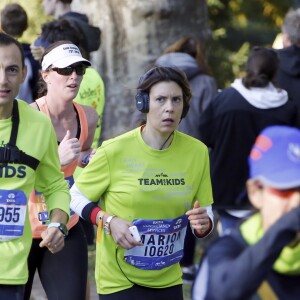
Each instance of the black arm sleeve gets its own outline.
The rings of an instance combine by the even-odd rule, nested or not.
[[[91,222],[90,218],[92,210],[96,207],[98,206],[97,203],[92,202],[87,205],[86,205],[82,211],[82,218],[85,220],[89,222]]]

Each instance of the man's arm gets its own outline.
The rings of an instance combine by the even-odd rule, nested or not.
[[[49,120],[49,127],[50,131],[47,136],[49,136],[48,142],[46,145],[46,150],[36,171],[36,178],[35,187],[37,191],[42,192],[46,200],[46,202],[50,215],[50,221],[56,223],[62,223],[64,226],[68,221],[70,210],[70,197],[68,185],[64,178],[64,176],[60,169],[61,168],[58,156],[56,136],[52,125]],[[52,227],[46,229],[41,235],[43,240],[40,244],[41,247],[47,247],[53,253],[60,251],[64,245],[64,236],[60,229],[56,227]]]

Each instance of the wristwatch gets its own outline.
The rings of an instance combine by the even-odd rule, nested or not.
[[[65,224],[56,222],[52,222],[54,223],[50,223],[48,226],[48,228],[55,227],[59,229],[62,233],[65,238],[68,234],[68,230]]]
[[[111,234],[110,225],[111,220],[115,217],[117,216],[114,215],[110,215],[106,220],[106,221],[103,228],[104,228],[104,232],[107,234]]]

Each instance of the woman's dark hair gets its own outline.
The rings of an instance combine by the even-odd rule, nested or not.
[[[58,0],[61,2],[65,4],[71,4],[72,2],[72,0]]]
[[[87,50],[83,48],[84,43],[84,39],[82,33],[74,26],[67,20],[62,18],[58,18],[60,19],[55,20],[45,23],[42,27],[42,31],[40,37],[41,41],[45,41],[47,43],[51,44],[58,41],[65,40],[69,40],[79,48],[84,58],[89,59],[89,54]]]
[[[58,19],[45,23],[42,27],[41,38],[46,40],[50,43],[53,43],[60,40],[68,40],[73,41],[71,42],[77,46],[81,45],[80,44],[80,32],[74,27],[65,19]]]
[[[180,52],[188,54],[194,58],[201,67],[201,70],[206,74],[211,74],[211,72],[206,60],[204,43],[197,39],[190,37],[182,37],[174,42],[174,43],[168,46],[163,52],[163,54],[171,53],[176,52]]]
[[[14,4],[9,4],[5,6],[1,12],[1,26],[3,31],[8,34],[14,37],[18,38],[22,36],[24,32],[28,27],[28,19],[27,14],[23,7],[16,3],[12,3]]]
[[[16,45],[20,52],[22,67],[23,69],[25,66],[25,56],[23,48],[21,44],[13,37],[5,33],[0,31],[0,47],[3,46],[9,46],[12,44]]]
[[[183,95],[183,115],[185,115],[189,108],[189,103],[192,95],[189,83],[187,78],[184,72],[179,69],[175,67],[166,67],[155,65],[150,69],[140,78],[139,83],[137,88],[139,92],[147,93],[149,95],[151,87],[159,82],[167,81],[168,82],[172,81],[177,83],[181,87]]]
[[[41,64],[45,56],[46,55],[51,51],[57,47],[64,44],[74,44],[70,41],[66,40],[60,40],[62,41],[58,41],[52,44],[46,48],[41,59]],[[45,82],[41,76],[40,76],[39,80],[37,84],[37,88],[38,98],[39,98],[46,95],[47,93],[47,86]]]
[[[246,88],[255,87],[266,87],[271,81],[275,86],[275,79],[278,68],[279,63],[279,59],[275,51],[271,49],[256,46],[251,50],[246,66],[246,76],[241,80]]]

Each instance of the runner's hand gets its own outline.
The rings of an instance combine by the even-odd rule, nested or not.
[[[59,157],[61,165],[63,166],[68,164],[79,158],[81,152],[81,148],[79,142],[77,138],[71,138],[70,136],[70,132],[68,129],[67,132],[65,136],[61,142],[58,148]]]
[[[40,61],[45,51],[46,50],[42,47],[40,46],[36,46],[32,45],[30,47],[32,55],[33,56],[35,60]]]
[[[52,228],[47,228],[46,230],[42,232],[41,236],[42,240],[40,244],[38,245],[41,247],[47,247],[51,253],[52,252],[54,254],[62,250],[64,246],[64,237],[62,233],[59,229],[55,227],[50,227]]]
[[[209,218],[205,208],[201,208],[199,203],[198,200],[196,200],[192,209],[186,212],[186,216],[187,215],[191,225],[198,235],[202,236],[206,233],[208,233],[211,227],[211,222]]]
[[[133,237],[130,231],[129,232],[129,227],[133,225],[132,223],[123,220],[117,217],[115,217],[110,221],[110,226],[111,234],[116,244],[127,250],[137,246],[141,246],[144,244],[141,242],[137,242]]]

